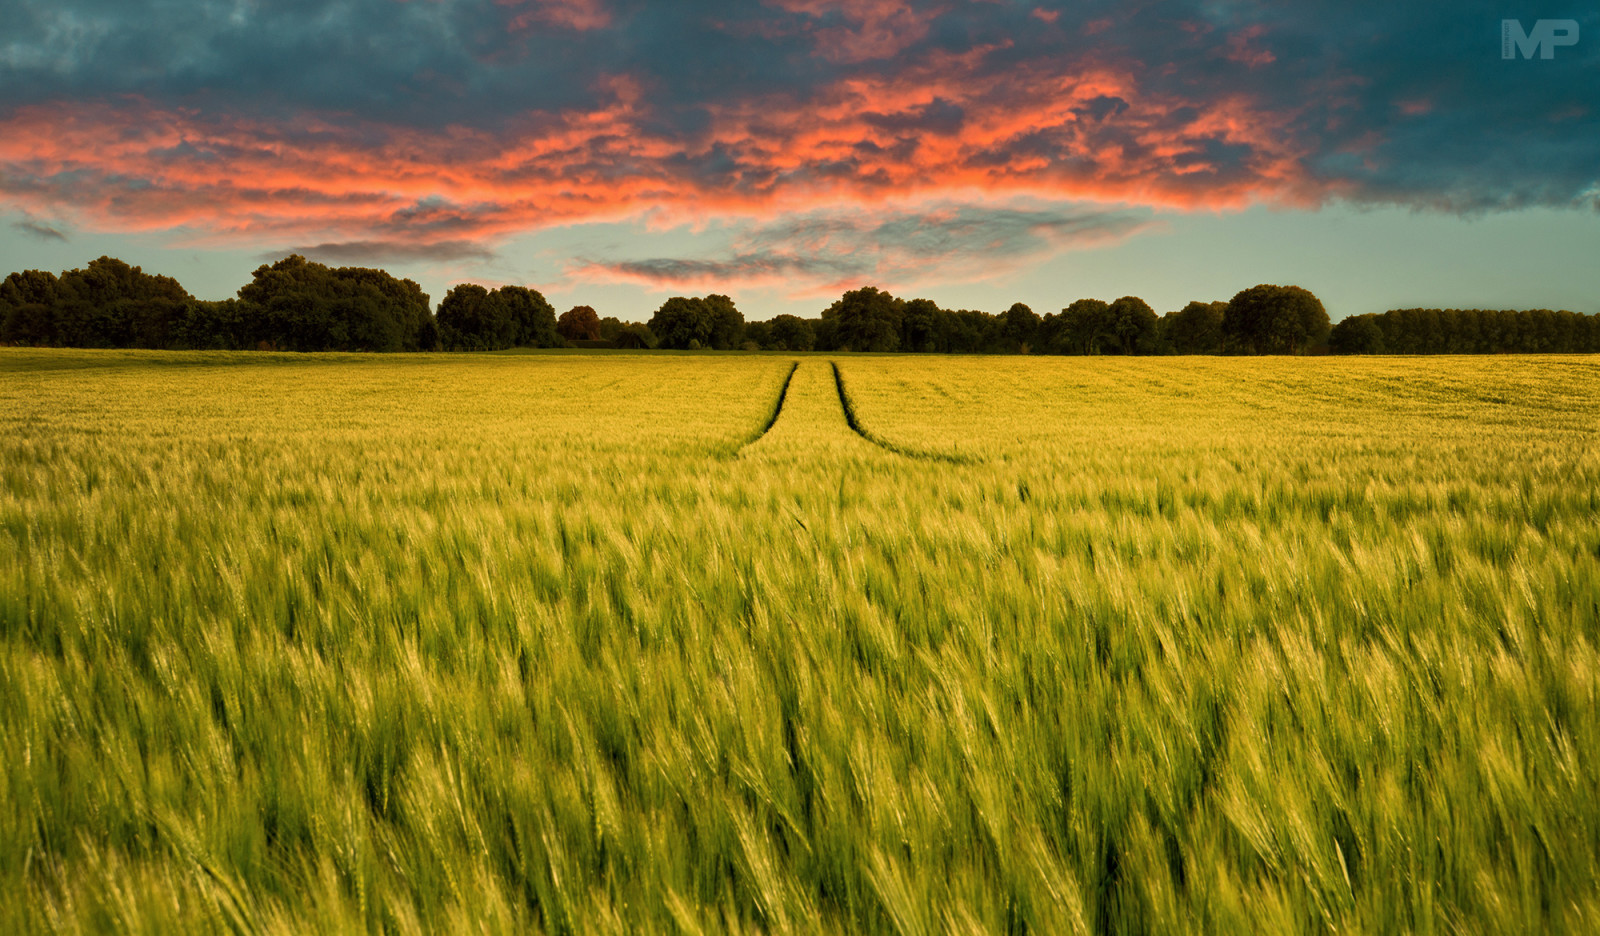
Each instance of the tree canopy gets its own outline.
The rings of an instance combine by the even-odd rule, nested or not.
[[[441,344],[444,349],[455,351],[502,350],[514,347],[558,347],[565,343],[557,333],[553,308],[538,291],[519,286],[504,286],[492,291],[476,284],[460,284],[450,290],[440,304],[437,317]]]
[[[1228,303],[1219,301],[1207,302],[1191,301],[1182,309],[1162,316],[1161,332],[1171,353],[1190,355],[1222,353],[1223,347],[1222,322]]]
[[[1098,299],[1087,298],[1076,300],[1061,311],[1059,318],[1044,324],[1049,338],[1049,347],[1058,353],[1091,355],[1101,353],[1115,341],[1109,303]]]
[[[508,308],[503,304],[492,300],[489,289],[477,284],[459,284],[451,289],[440,303],[437,318],[443,347],[448,350],[494,350],[508,348],[513,345],[515,330]]]
[[[239,298],[254,321],[258,343],[285,351],[391,351],[420,350],[438,343],[428,296],[411,280],[397,280],[384,271],[360,268],[333,268],[292,255],[273,264],[260,266],[253,274],[252,281],[239,290]]]
[[[664,302],[647,324],[649,332],[655,336],[659,347],[679,350],[702,349],[730,350],[739,347],[744,340],[745,320],[730,297],[714,294],[702,298],[672,297]]]
[[[725,295],[713,294],[705,297],[702,301],[709,313],[711,322],[710,347],[719,350],[737,349],[743,341],[745,326],[744,316],[737,309],[733,300]]]
[[[1375,317],[1369,314],[1349,317],[1333,326],[1330,333],[1330,350],[1336,354],[1380,354],[1385,350],[1384,336],[1382,330],[1375,321]]]
[[[508,285],[495,290],[500,302],[507,308],[515,330],[514,345],[520,347],[543,348],[560,347],[563,343],[563,338],[558,332],[554,309],[539,291],[524,286]]]
[[[1035,341],[1042,319],[1027,305],[1019,302],[1014,304],[1000,316],[1000,332],[1005,338],[1008,351],[1028,352]]]
[[[578,305],[561,314],[556,323],[556,330],[566,341],[596,341],[602,339],[601,319],[592,307],[585,305]]]
[[[905,304],[888,293],[869,286],[847,292],[822,313],[823,319],[832,322],[834,342],[840,350],[887,352],[898,350],[900,343],[900,330]]]
[[[1230,350],[1254,354],[1303,354],[1327,342],[1330,332],[1329,317],[1322,304],[1312,293],[1300,287],[1261,284],[1239,292],[1229,302],[1223,316],[1222,329],[1225,343]]]
[[[1334,353],[1363,354],[1600,353],[1600,316],[1546,309],[1520,310],[1430,309],[1396,309],[1381,313],[1348,317],[1333,327],[1329,346]]]
[[[123,261],[103,256],[80,268],[57,275],[35,270],[10,274],[0,285],[0,339],[10,343],[110,348],[167,346],[193,298],[173,278],[147,274]]]
[[[816,334],[809,322],[790,313],[774,317],[770,324],[770,338],[771,346],[773,350],[803,352],[813,350],[816,344]]]

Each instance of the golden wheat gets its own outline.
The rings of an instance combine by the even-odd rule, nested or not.
[[[1050,932],[1600,930],[1600,379],[1589,359],[1152,360],[683,355],[325,356],[9,351],[0,361],[0,919],[24,931]]]

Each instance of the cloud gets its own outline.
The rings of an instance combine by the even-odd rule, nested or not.
[[[581,31],[604,28],[612,23],[611,13],[600,0],[495,0],[501,6],[511,8],[518,11],[508,24],[508,29],[514,32],[523,32],[545,25]]]
[[[657,216],[669,223],[722,217],[761,226],[890,202],[1109,204],[1160,210],[1237,210],[1256,203],[1312,209],[1333,199],[1455,212],[1510,210],[1531,205],[1593,207],[1600,161],[1600,41],[1562,49],[1554,60],[1502,61],[1497,41],[1501,8],[1476,0],[1441,6],[1312,0],[1297,4],[1156,0],[1121,6],[945,0],[706,0],[688,5],[622,0],[293,0],[271,4],[194,0],[178,18],[164,0],[13,0],[0,50],[0,206],[48,217],[69,215],[89,230],[167,232],[195,245],[406,245],[420,256],[443,256],[553,225]],[[683,260],[798,269],[754,245],[740,255]],[[886,226],[875,236],[915,240],[929,228]],[[1579,14],[1584,35],[1600,34],[1600,13]]]
[[[657,288],[690,289],[702,287],[779,287],[798,297],[871,283],[887,285],[957,281],[967,282],[998,277],[1060,250],[1104,245],[1128,237],[1152,224],[1142,213],[1065,206],[1034,208],[1017,205],[982,205],[945,202],[887,208],[810,211],[771,222],[737,226],[729,248],[711,255],[580,261],[573,272],[578,279],[633,281]]]
[[[288,254],[299,254],[312,260],[334,263],[351,263],[397,261],[453,261],[467,259],[493,259],[495,255],[493,251],[474,241],[413,242],[409,241],[354,241],[293,248],[289,250],[263,253],[260,257],[264,262],[274,261]]]
[[[892,58],[924,38],[943,9],[937,6],[918,9],[903,0],[769,0],[770,5],[788,12],[804,15],[809,20],[798,29],[812,39],[814,54],[830,62],[853,63]]]
[[[29,216],[23,218],[12,223],[13,228],[23,233],[41,240],[50,240],[64,242],[69,240],[68,235],[59,227]]]
[[[492,131],[460,126],[434,131],[337,115],[303,114],[280,120],[165,109],[139,99],[16,109],[0,126],[0,195],[25,208],[71,207],[108,227],[126,230],[189,229],[203,240],[226,243],[290,237],[304,241],[486,241],[541,226],[628,217],[650,210],[689,217],[715,212],[773,217],[823,206],[966,191],[986,200],[1021,195],[1170,207],[1241,207],[1254,201],[1305,202],[1320,196],[1282,130],[1282,118],[1237,97],[1200,103],[1139,93],[1130,74],[1066,63],[986,73],[982,53],[942,55],[890,75],[842,80],[799,101],[784,93],[709,106],[692,137],[661,124],[638,81],[616,77],[593,109],[524,115]]]

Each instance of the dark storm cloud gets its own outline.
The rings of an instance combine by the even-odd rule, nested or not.
[[[1247,65],[1235,81],[1275,111],[1294,115],[1285,129],[1306,147],[1304,160],[1312,177],[1355,199],[1458,211],[1583,203],[1600,177],[1600,12],[1525,4],[1352,4],[1315,2],[1290,4],[1242,3],[1217,7],[1229,12],[1212,20],[1218,30],[1254,37],[1221,46],[1222,62]],[[1501,20],[1516,17],[1530,30],[1540,17],[1578,17],[1585,39],[1548,60],[1501,59]],[[1224,80],[1212,72],[1205,83]]]
[[[1178,0],[1075,4],[1002,0],[699,0],[693,3],[594,0],[3,0],[6,32],[0,46],[0,199],[44,215],[63,205],[103,228],[165,228],[343,244],[425,242],[419,249],[502,238],[515,231],[652,210],[781,214],[884,196],[1113,201],[1162,208],[1237,208],[1256,202],[1313,206],[1335,198],[1461,212],[1545,205],[1593,207],[1600,194],[1600,13],[1492,5]],[[1548,60],[1501,59],[1500,20],[1576,15],[1583,37]]]
[[[742,30],[750,4],[715,0],[690,4],[460,0],[8,0],[7,37],[0,40],[0,81],[7,89],[7,105],[130,94],[156,100],[244,110],[252,115],[304,111],[359,111],[362,115],[429,128],[464,122],[487,127],[527,112],[587,107],[603,95],[600,78],[623,73],[642,75],[668,106],[712,98],[737,89],[758,93],[821,77],[800,37]],[[582,9],[609,11],[586,22]]]

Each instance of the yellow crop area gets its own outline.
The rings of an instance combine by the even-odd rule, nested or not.
[[[372,357],[2,350],[0,375],[0,918],[10,931],[186,933],[433,932],[665,933],[1600,932],[1600,368],[1588,357],[1257,359],[555,354]]]

